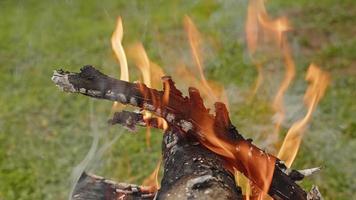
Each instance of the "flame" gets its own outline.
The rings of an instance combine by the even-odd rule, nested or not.
[[[120,72],[121,70],[120,76],[120,80],[129,81],[129,77],[128,66],[126,56],[124,49],[122,45],[123,33],[123,28],[122,21],[121,17],[118,17],[116,25],[116,27],[111,38],[111,42],[112,48],[120,64]]]
[[[308,109],[307,113],[304,118],[298,121],[292,125],[287,134],[279,151],[278,156],[281,160],[285,161],[287,167],[291,167],[292,164],[296,156],[300,146],[300,144],[307,126],[310,121],[312,117],[312,114],[316,108],[319,102],[324,95],[327,87],[329,83],[330,78],[328,73],[321,70],[320,68],[313,64],[311,64],[307,72],[306,76],[306,80],[310,82],[310,83],[304,97],[304,102]]]
[[[135,44],[131,46],[129,50],[129,54],[134,60],[136,65],[140,71],[142,75],[143,79],[143,82],[149,87],[151,87],[151,78],[150,65],[150,61],[144,48],[142,44],[143,43],[135,43]]]
[[[149,177],[144,180],[142,184],[143,186],[147,186],[149,188],[146,190],[154,192],[158,190],[160,187],[160,185],[158,179],[159,172],[162,160],[162,158],[160,158],[158,163],[154,170]]]
[[[247,200],[250,200],[251,192],[251,187],[248,178],[245,176],[235,168],[234,169],[235,182],[236,182],[239,187],[240,185],[241,191],[242,189],[243,195],[246,197],[243,199]]]
[[[276,137],[277,138],[280,131],[280,127],[285,117],[284,96],[289,86],[292,82],[295,76],[295,65],[290,52],[287,41],[283,41],[283,52],[285,63],[285,73],[284,78],[278,90],[273,102],[273,107],[276,113],[277,118],[276,119],[275,124],[274,137]]]
[[[277,158],[268,154],[254,146],[250,142],[243,140],[232,140],[225,133],[221,133],[216,129],[214,120],[210,116],[193,116],[197,113],[192,112],[191,115],[192,120],[205,127],[199,127],[197,138],[201,144],[210,150],[224,158],[225,165],[231,172],[235,172],[237,181],[240,185],[245,185],[244,189],[247,199],[262,199],[269,189],[273,175],[275,164]],[[247,45],[251,56],[255,55],[261,44],[261,35],[273,41],[280,50],[282,58],[285,64],[285,74],[273,102],[273,108],[278,116],[275,126],[275,133],[279,133],[279,128],[284,119],[285,111],[283,103],[283,99],[286,91],[293,80],[295,75],[295,66],[285,34],[290,28],[286,18],[279,18],[272,21],[266,11],[263,0],[250,0],[246,29]],[[315,108],[324,94],[329,81],[329,75],[322,71],[315,65],[310,65],[306,78],[311,84],[306,92],[304,101],[308,108],[308,112],[304,118],[294,124],[288,132],[278,155],[280,159],[286,161],[287,166],[290,167],[297,153],[303,134]],[[209,82],[204,75],[204,61],[202,51],[202,40],[199,32],[191,19],[187,15],[184,19],[184,25],[188,38],[192,56],[199,73],[199,80],[183,65],[177,69],[177,75],[184,81],[190,85],[195,85],[202,92],[202,96],[206,97],[212,102],[223,99],[224,101],[224,91],[222,87],[215,83]],[[135,63],[142,75],[143,81],[148,87],[155,88],[164,74],[163,70],[156,64],[151,62],[142,44],[137,42],[130,50],[130,54],[133,55]],[[129,76],[125,52],[122,44],[123,32],[122,21],[120,16],[117,21],[117,26],[111,39],[112,47],[119,62],[121,72],[120,79],[128,82]],[[151,100],[154,107],[159,108],[169,103],[171,88],[165,76],[163,79],[163,97],[161,100],[157,95],[151,94],[145,94],[144,92],[154,92],[151,90],[145,90],[143,84],[138,84],[144,96],[155,97]],[[150,176],[144,182],[151,190],[155,191],[159,188],[158,175],[161,159],[156,168]],[[158,126],[166,130],[168,126],[165,120],[147,111],[142,111],[144,116],[144,120],[157,119]],[[262,62],[255,61],[259,73],[256,85],[255,92],[264,79]],[[146,136],[146,142],[149,147],[150,131],[148,126]]]
[[[263,39],[272,40],[281,52],[281,56],[284,61],[285,69],[284,79],[282,81],[274,98],[272,106],[275,112],[275,125],[273,137],[277,139],[280,131],[280,127],[285,117],[284,96],[289,86],[292,82],[295,76],[295,64],[293,60],[287,39],[284,36],[287,31],[291,29],[290,25],[285,17],[283,17],[272,20],[269,16],[265,7],[264,0],[250,0],[248,7],[247,18],[245,30],[246,32],[247,46],[250,54],[257,68],[258,76],[255,86],[253,90],[253,95],[256,93],[264,78],[261,62],[253,59],[256,52],[262,45],[268,42],[261,40]],[[270,47],[271,43],[268,43]]]
[[[268,192],[273,175],[276,159],[275,157],[270,155],[254,146],[246,140],[232,140],[224,133],[217,132],[211,119],[200,116],[192,116],[192,119],[198,123],[196,124],[204,124],[204,127],[200,127],[198,138],[200,143],[213,152],[223,157],[227,168],[234,174],[234,168],[241,172],[245,176],[249,178],[251,182],[251,187],[256,190],[249,190],[253,193],[252,196],[257,196],[261,199]]]
[[[211,101],[211,99],[209,99],[209,92],[199,79],[196,78],[196,75],[183,64],[179,64],[174,70],[174,74],[180,78],[175,80],[176,81],[182,85],[185,85],[189,87],[193,87],[198,89],[203,99],[207,100],[207,107],[212,107],[212,106],[215,102]],[[226,92],[222,85],[216,82],[209,80],[208,82],[215,96],[218,97],[219,101],[223,102],[229,108],[229,104]]]
[[[205,89],[208,91],[209,97],[213,102],[217,101],[217,98],[213,91],[209,85],[204,75],[203,69],[204,70],[202,53],[201,50],[202,40],[199,32],[192,20],[187,16],[185,16],[184,21],[184,25],[188,38],[191,49],[192,55],[194,59],[196,66],[198,69],[201,81]]]
[[[170,87],[170,83],[169,85],[168,81],[163,78],[164,90],[163,99],[163,103],[164,105],[168,105],[169,101]]]
[[[199,89],[202,93],[212,104],[217,101],[223,101],[228,108],[228,102],[225,90],[221,85],[212,81],[207,80],[204,74],[204,64],[203,66],[204,61],[202,51],[202,47],[203,41],[200,33],[194,23],[189,16],[185,16],[184,21],[184,27],[187,34],[192,55],[195,63],[195,67],[198,69],[200,80],[198,81],[195,75],[191,72],[183,65],[179,66],[177,72],[179,74],[184,74],[184,76],[181,76],[184,81],[187,82],[193,83],[194,86]]]
[[[142,43],[134,43],[129,49],[129,53],[130,57],[132,57],[135,62],[135,64],[140,71],[143,79],[144,84],[149,87],[154,88],[156,88],[151,86],[154,85],[158,85],[161,79],[157,77],[161,77],[165,75],[162,69],[156,64],[151,62],[146,52]],[[158,125],[158,126],[163,128],[165,131],[168,127],[167,123],[164,119],[154,115],[148,111],[143,110],[145,111],[142,112],[145,120],[148,120],[153,117],[157,119]],[[146,143],[147,147],[150,147],[151,130],[149,126],[147,126],[146,133]],[[164,101],[168,102],[169,92],[169,90],[165,91],[165,96]],[[151,75],[155,74],[155,76]]]
[[[120,16],[117,19],[116,27],[111,38],[111,45],[116,57],[120,64],[120,80],[129,81],[129,74],[127,61],[125,51],[122,45],[123,33],[123,29],[122,20]],[[113,105],[112,110],[121,110],[123,106],[124,105],[122,105],[115,101]]]
[[[233,169],[237,169],[245,176],[250,178],[252,182],[251,187],[248,183],[246,188],[248,193],[253,193],[252,197],[257,195],[261,199],[268,191],[272,178],[274,169],[275,157],[269,155],[253,146],[249,143],[245,141],[232,141],[230,139],[220,135],[214,128],[214,123],[208,119],[204,119],[199,116],[193,119],[196,120],[198,124],[204,124],[200,131],[203,136],[199,139],[200,143],[210,150],[224,157],[228,167],[233,173]],[[204,76],[203,69],[203,62],[201,50],[202,41],[199,32],[193,22],[189,17],[185,17],[184,21],[185,29],[187,33],[189,42],[194,60],[199,72],[202,91],[207,93],[211,101],[215,101],[218,99],[213,90]],[[180,68],[180,72],[187,75],[179,76],[196,82],[194,78],[189,78],[191,75],[186,68]],[[251,190],[252,187],[259,188],[259,191],[255,191]]]
[[[276,44],[281,44],[284,38],[283,35],[286,32],[291,29],[287,20],[285,17],[278,18],[274,20],[270,18],[265,7],[264,0],[250,0],[248,6],[246,23],[245,28],[247,44],[248,50],[251,55],[255,54],[258,48],[261,44],[261,40],[264,39],[271,38],[275,39]]]

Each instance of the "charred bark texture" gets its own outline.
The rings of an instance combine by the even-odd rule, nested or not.
[[[242,199],[242,193],[239,187],[236,186],[233,174],[226,170],[223,165],[223,159],[202,146],[193,138],[181,137],[185,134],[176,129],[173,128],[166,131],[163,140],[162,148],[164,163],[164,173],[161,184],[162,185],[157,194],[157,199],[176,200],[192,199],[211,200],[221,199],[222,200],[228,200],[233,199],[238,200]]]
[[[246,175],[249,179],[262,189],[264,185],[260,181],[264,175],[255,170],[260,163],[252,160],[258,158],[265,163],[272,163],[271,174],[271,183],[268,189],[268,194],[275,199],[284,199],[288,200],[299,199],[303,200],[307,198],[307,194],[299,185],[294,182],[297,180],[290,176],[287,168],[280,160],[272,155],[266,153],[247,140],[242,137],[231,123],[225,105],[221,103],[215,103],[215,116],[211,115],[205,107],[198,91],[193,88],[189,88],[189,97],[183,97],[181,92],[175,88],[173,81],[168,77],[163,78],[164,86],[169,86],[169,101],[165,102],[164,95],[165,91],[159,91],[146,87],[144,84],[121,81],[107,76],[90,66],[86,66],[82,68],[80,73],[73,73],[60,70],[55,71],[52,80],[64,91],[83,94],[91,97],[105,99],[113,101],[118,101],[124,104],[129,104],[150,111],[166,120],[171,128],[180,132],[185,133],[185,137],[190,137],[198,143],[196,147],[203,151],[202,144],[206,147],[204,135],[207,130],[204,124],[209,124],[213,126],[213,131],[220,140],[241,146],[249,152],[238,152],[242,155],[251,154],[249,161],[244,160],[243,155],[237,162],[240,171]],[[167,197],[163,194],[170,194],[170,189],[162,184],[162,196]],[[182,145],[177,148],[195,148],[195,146],[187,145]],[[130,126],[130,122],[118,120],[118,123]],[[223,160],[231,162],[226,156]],[[212,153],[205,156],[217,156]],[[215,146],[211,142],[209,145]],[[169,181],[164,183],[169,185]],[[165,165],[170,161],[167,157],[168,160]],[[251,171],[257,173],[250,173]]]
[[[102,178],[94,175],[90,175],[84,172],[81,176],[78,182],[75,187],[72,198],[74,200],[135,200],[152,200],[156,194],[146,190],[146,192],[143,187],[137,185],[124,183],[117,183],[113,181]]]

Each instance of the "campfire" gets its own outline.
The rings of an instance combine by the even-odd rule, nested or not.
[[[165,75],[163,69],[149,59],[142,44],[137,42],[125,51],[122,42],[124,30],[121,17],[117,21],[117,25],[111,39],[112,47],[120,66],[120,79],[116,79],[101,72],[92,66],[83,66],[78,73],[56,69],[52,78],[53,82],[65,92],[78,93],[95,98],[113,101],[113,114],[109,124],[118,124],[132,131],[136,130],[137,126],[146,127],[146,144],[150,146],[150,128],[163,129],[162,144],[162,158],[152,174],[142,186],[124,183],[117,183],[97,176],[84,173],[77,184],[73,195],[74,199],[181,199],[322,199],[321,195],[315,185],[309,193],[296,183],[305,177],[317,172],[319,168],[300,170],[290,169],[298,151],[306,128],[317,105],[323,96],[328,85],[329,75],[314,64],[310,64],[305,78],[309,83],[304,99],[307,110],[306,115],[291,126],[284,138],[280,139],[281,125],[285,118],[284,96],[296,73],[295,66],[286,35],[291,28],[286,18],[271,19],[267,13],[262,0],[251,0],[248,9],[246,27],[247,46],[250,57],[257,67],[258,75],[252,94],[256,94],[264,80],[263,67],[265,60],[260,60],[259,55],[266,45],[275,47],[280,59],[285,63],[285,74],[272,104],[275,114],[274,129],[269,142],[271,146],[281,146],[274,152],[267,152],[239,133],[230,120],[226,93],[220,84],[207,80],[204,74],[204,57],[202,51],[202,37],[192,19],[187,16],[184,19],[184,26],[196,68],[199,73],[198,78],[184,66],[178,67],[172,77]],[[142,74],[142,82],[129,83],[129,70],[126,57],[131,58]],[[187,88],[188,96],[184,95],[175,85],[174,78],[181,79],[194,87]],[[158,174],[161,161],[163,165],[163,176],[159,185]],[[158,90],[159,82],[162,82],[163,90]],[[131,111],[133,106],[139,110]],[[214,115],[209,109],[214,108]]]

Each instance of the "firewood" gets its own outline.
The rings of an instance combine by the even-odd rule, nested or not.
[[[165,133],[163,138],[162,149],[164,164],[164,172],[161,184],[162,185],[157,194],[157,199],[165,199],[169,200],[184,199],[192,199],[213,200],[220,199],[224,200],[235,199],[237,200],[242,199],[242,193],[239,187],[236,186],[233,174],[232,174],[223,167],[224,160],[219,156],[205,148],[194,138],[185,136],[180,130],[174,127],[170,127]]]
[[[77,184],[73,193],[72,199],[75,200],[119,200],[117,199],[124,200],[130,200],[134,199],[139,200],[152,200],[156,194],[147,190],[144,187],[132,184],[122,183],[118,183],[95,175],[91,175],[84,172],[81,176]]]
[[[206,200],[221,199],[242,199],[242,193],[239,187],[236,186],[233,174],[226,170],[221,163],[225,162],[220,157],[203,147],[193,138],[188,138],[177,128],[172,127],[165,132],[163,138],[162,149],[164,164],[164,174],[162,180],[162,185],[157,194],[157,199],[202,199]],[[115,113],[113,119],[109,121],[112,124],[120,124],[131,130],[135,130],[135,125],[144,126],[148,126],[163,129],[157,125],[159,124],[156,118],[152,118],[144,120],[142,114],[126,111]]]
[[[111,125],[118,124],[119,124],[131,131],[135,131],[136,125],[147,127],[147,126],[159,129],[164,129],[163,125],[159,122],[158,118],[153,117],[146,119],[144,119],[143,114],[134,112],[130,112],[124,110],[120,112],[115,112],[113,118],[108,121]]]
[[[164,165],[164,173],[161,184],[163,186],[158,190],[157,194],[146,187],[131,184],[119,183],[96,176],[83,173],[75,187],[73,194],[73,200],[96,200],[100,199],[107,200],[113,200],[120,199],[124,200],[129,199],[145,200],[156,199],[177,200],[192,199],[213,200],[218,199],[227,200],[231,199],[242,200],[242,193],[239,187],[236,186],[233,175],[222,166],[223,161],[222,158],[203,147],[193,138],[182,137],[182,133],[176,129],[168,129],[165,134],[162,142]]]
[[[86,66],[82,68],[80,73],[73,73],[60,70],[55,71],[52,79],[63,91],[83,94],[92,97],[114,101],[118,101],[124,104],[129,104],[150,111],[166,120],[171,128],[174,128],[188,136],[194,138],[202,147],[199,149],[205,149],[214,150],[216,144],[210,141],[203,135],[210,131],[206,129],[206,124],[211,125],[215,134],[215,137],[224,142],[248,149],[248,152],[240,152],[248,155],[255,160],[239,160],[234,161],[235,166],[252,181],[252,183],[260,189],[265,191],[275,199],[307,199],[307,194],[289,175],[287,167],[276,157],[263,151],[247,140],[242,137],[231,123],[225,105],[221,103],[215,103],[216,113],[215,118],[205,107],[198,91],[193,88],[189,88],[189,97],[183,97],[181,92],[175,88],[173,81],[168,77],[164,77],[164,86],[169,86],[169,101],[165,100],[165,92],[168,90],[159,91],[149,88],[140,83],[131,83],[114,79],[102,73],[90,66]],[[232,164],[231,158],[221,153],[217,152],[218,156],[222,157],[225,162]],[[261,180],[270,178],[271,180],[268,188],[263,188],[267,185]],[[258,171],[259,167],[266,167],[265,172]]]

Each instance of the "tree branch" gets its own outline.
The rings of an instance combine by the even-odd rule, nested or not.
[[[123,183],[119,183],[109,180],[103,178],[95,175],[90,175],[84,172],[81,176],[75,188],[72,198],[74,200],[119,200],[117,199],[124,200],[129,200],[133,199],[140,200],[150,200],[154,199],[155,192],[151,192],[145,189],[144,187],[132,184]]]

